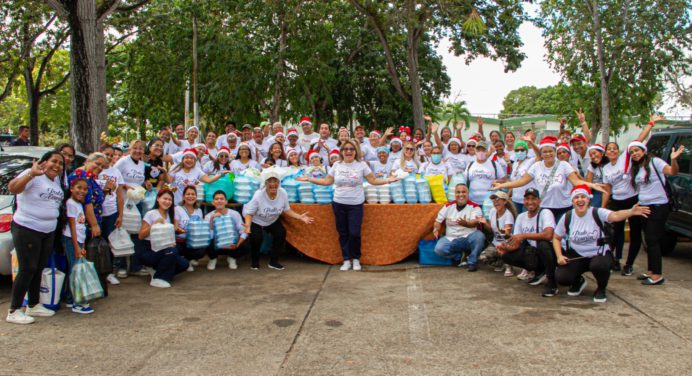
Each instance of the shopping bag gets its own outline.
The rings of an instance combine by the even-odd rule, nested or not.
[[[40,289],[39,302],[49,309],[54,310],[58,310],[60,307],[60,298],[65,278],[65,273],[57,269],[55,265],[54,253],[49,260],[49,266],[43,269]]]
[[[173,225],[168,223],[162,224],[158,223],[151,226],[150,235],[150,239],[151,247],[152,251],[157,252],[164,249],[168,248],[175,247],[175,230]]]
[[[99,280],[99,278],[93,263],[86,260],[82,257],[80,257],[73,267],[70,276],[70,286],[75,303],[80,304],[85,304],[92,300],[103,297],[104,295],[104,291]]]
[[[140,186],[136,186],[136,187],[127,190],[127,199],[131,201],[136,205],[145,198],[146,190],[144,187]]]
[[[86,250],[86,258],[93,263],[98,274],[107,274],[113,272],[112,261],[110,255],[110,247],[107,240],[106,240],[101,237],[94,237],[87,243]]]
[[[156,188],[152,188],[151,190],[146,192],[144,196],[144,198],[141,202],[142,208],[142,212],[145,213],[153,209],[156,202],[157,194],[157,190]]]
[[[124,228],[120,227],[111,232],[108,238],[110,245],[111,251],[114,257],[121,257],[130,255],[134,254],[134,245],[129,234]]]
[[[446,195],[445,197],[444,179],[444,175],[438,175],[434,176],[424,176],[428,181],[430,189],[434,202],[439,204],[443,204],[448,202]]]
[[[142,219],[139,211],[136,206],[134,202],[128,199],[124,204],[123,213],[122,226],[126,229],[128,233],[133,234],[138,234],[141,227],[141,223]]]
[[[217,180],[211,183],[206,183],[204,187],[204,198],[207,203],[212,203],[214,193],[220,190],[226,194],[226,198],[229,200],[233,197],[235,190],[235,186],[234,182],[235,178],[235,175],[231,173],[228,173],[223,175]]]

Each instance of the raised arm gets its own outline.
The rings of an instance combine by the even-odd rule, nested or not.
[[[365,180],[372,185],[383,185],[391,183],[396,181],[400,179],[393,177],[389,177],[385,179],[379,179],[375,177],[373,173],[371,173],[365,176]]]
[[[581,110],[575,111],[575,112],[579,121],[580,125],[582,129],[582,132],[586,140],[586,142],[588,145],[591,141],[591,136],[590,132],[589,127],[585,119],[585,115],[581,108],[579,109]]]
[[[676,176],[679,170],[679,167],[677,159],[682,153],[685,149],[685,146],[681,146],[676,150],[674,147],[670,155],[671,159],[671,163],[669,166],[665,166],[663,170],[663,174],[670,176]]]
[[[507,182],[492,182],[493,186],[490,190],[494,191],[505,188],[516,188],[521,187],[531,182],[533,178],[529,173],[525,173],[522,177],[516,180]]]
[[[649,134],[655,125],[656,122],[661,121],[666,119],[662,116],[657,114],[652,114],[649,122],[642,130],[636,140],[643,142],[646,140]]]
[[[650,213],[650,209],[647,207],[641,207],[638,202],[632,208],[628,209],[611,212],[608,216],[608,221],[612,223],[613,222],[620,222],[625,220],[633,216],[640,216],[647,217]]]
[[[568,175],[568,179],[573,186],[581,185],[585,185],[589,186],[592,190],[596,190],[606,194],[607,191],[603,184],[598,183],[592,183],[588,181],[581,179],[577,173],[575,169]]]

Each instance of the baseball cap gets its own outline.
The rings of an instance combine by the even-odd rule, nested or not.
[[[530,188],[526,190],[524,194],[524,198],[528,197],[529,196],[533,196],[537,198],[540,198],[540,194],[538,190],[534,188]]]
[[[497,191],[492,194],[488,197],[492,200],[499,199],[509,200],[509,197],[507,193],[502,191]]]
[[[244,124],[241,129],[251,129],[253,128],[252,125],[248,124]]]

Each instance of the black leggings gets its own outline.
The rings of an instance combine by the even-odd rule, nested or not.
[[[286,232],[284,227],[279,218],[276,221],[268,226],[261,226],[253,222],[251,225],[250,241],[251,251],[251,260],[252,266],[259,266],[260,250],[264,231],[272,235],[272,246],[270,252],[270,263],[274,264],[278,262],[278,257],[281,250],[283,250],[285,244]]]
[[[552,287],[556,287],[555,280],[556,258],[551,242],[545,241],[537,241],[537,254],[539,261],[538,266],[532,271],[539,275],[545,273],[549,284]],[[507,264],[523,268],[529,270],[524,262],[525,256],[526,245],[523,244],[517,251],[512,252],[508,252],[502,255],[502,261]]]
[[[647,247],[648,270],[657,275],[662,274],[662,262],[661,243],[664,236],[666,236],[665,225],[670,212],[669,204],[662,205],[642,205],[650,207],[651,212],[648,218],[642,218],[644,230],[644,237]]]
[[[642,217],[638,216],[633,216],[628,219],[630,227],[630,243],[626,263],[626,265],[632,266],[634,263],[642,244]],[[615,257],[618,261],[622,258],[625,239],[624,233],[625,227],[625,221],[613,223],[615,247]],[[638,198],[636,195],[632,197],[624,200],[619,200],[611,199],[608,205],[609,209],[614,211],[630,209],[638,202]]]
[[[14,245],[17,254],[19,270],[13,283],[10,309],[15,310],[22,307],[24,296],[28,293],[28,305],[32,307],[39,303],[40,286],[43,270],[47,264],[53,249],[54,232],[48,233],[44,233],[27,228],[12,221],[11,226],[11,232]]]
[[[612,256],[608,250],[604,255],[599,255],[589,258],[583,258],[569,262],[563,266],[561,265],[557,267],[555,275],[558,284],[568,286],[574,285],[578,281],[580,276],[585,272],[590,271],[596,279],[599,290],[605,290],[609,280],[612,263]],[[579,254],[571,250],[564,255],[569,258],[581,257]]]

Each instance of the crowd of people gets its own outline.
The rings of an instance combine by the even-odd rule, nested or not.
[[[646,285],[663,285],[660,242],[671,199],[666,194],[666,177],[677,174],[677,159],[684,148],[672,149],[670,164],[648,153],[645,141],[658,116],[653,116],[638,138],[622,153],[617,143],[592,144],[583,112],[576,112],[584,133],[573,135],[564,128],[557,137],[545,136],[539,142],[531,128],[518,137],[511,132],[491,131],[486,139],[480,118],[477,133],[463,141],[461,127],[441,127],[425,116],[426,130],[401,127],[381,132],[356,125],[353,136],[347,128],[340,128],[335,139],[328,124],[320,124],[316,133],[309,117],[300,118],[299,128],[285,128],[281,123],[241,126],[229,123],[221,136],[211,130],[202,135],[197,127],[165,127],[151,141],[133,140],[126,151],[107,143],[86,158],[83,166],[67,171],[77,152],[70,144],[59,145],[11,181],[8,188],[17,198],[11,229],[19,266],[14,282],[7,322],[29,324],[38,316],[51,316],[55,313],[39,304],[40,275],[54,249],[63,249],[68,259],[68,270],[86,254],[85,245],[91,237],[105,238],[122,226],[128,191],[141,187],[148,191],[156,189],[155,205],[146,212],[142,203],[137,205],[142,226],[132,237],[135,253],[128,257],[115,257],[107,282],[116,285],[129,276],[150,276],[150,286],[168,289],[178,273],[192,272],[202,258],[208,258],[206,269],[215,270],[219,255],[226,255],[229,269],[237,269],[239,259],[249,254],[251,270],[259,270],[263,234],[271,234],[272,242],[267,268],[283,271],[279,258],[285,245],[286,231],[280,219],[283,215],[310,224],[314,218],[292,210],[280,176],[271,166],[294,168],[305,172],[295,180],[333,187],[333,210],[343,261],[340,270],[361,270],[361,229],[363,221],[364,183],[383,185],[398,181],[403,173],[431,176],[443,175],[455,199],[442,206],[432,227],[437,241],[434,252],[473,273],[483,261],[512,277],[515,267],[522,270],[517,277],[534,286],[545,284],[544,297],[556,296],[559,285],[569,286],[568,296],[581,295],[587,283],[583,273],[590,271],[598,282],[593,301],[606,302],[606,287],[612,270],[632,276],[634,262],[642,242],[641,232],[647,245],[648,270],[637,277]],[[245,205],[229,207],[230,199],[223,190],[214,192],[210,207],[199,208],[198,184],[212,183],[229,173],[240,174],[249,169],[262,171],[262,186]],[[221,217],[238,235],[234,243],[219,248],[213,243],[198,249],[185,242],[190,221],[207,221],[212,231]],[[171,224],[175,227],[176,245],[155,251],[151,247],[152,228],[159,224]],[[65,304],[80,315],[95,312],[89,302],[73,300],[68,283]],[[630,249],[622,266],[625,220],[630,224]],[[494,207],[484,216],[479,204],[490,198]],[[25,294],[29,303],[22,309]]]

